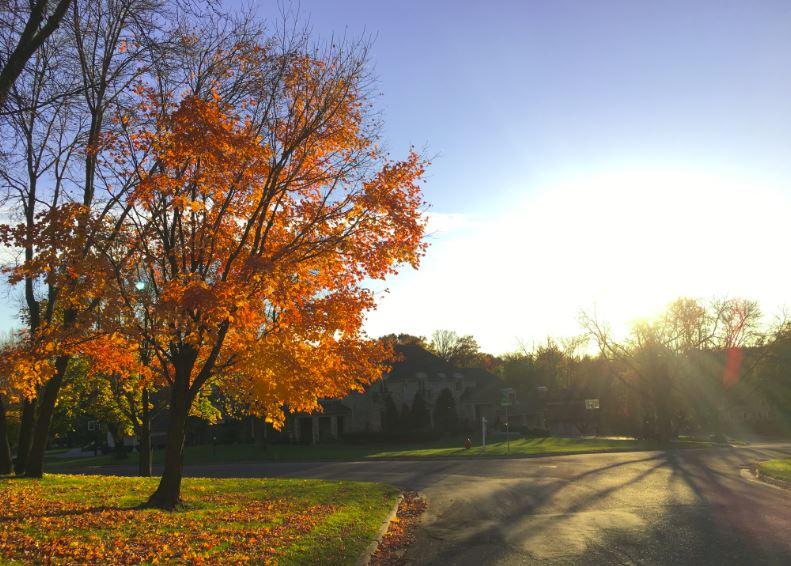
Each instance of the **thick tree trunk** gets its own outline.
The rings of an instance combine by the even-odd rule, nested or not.
[[[57,358],[55,365],[55,375],[47,382],[39,399],[38,415],[33,429],[32,442],[25,469],[25,476],[31,478],[43,478],[43,471],[44,457],[49,438],[49,431],[59,391],[62,384],[69,360],[69,356],[62,356]]]
[[[178,379],[171,389],[169,423],[163,474],[157,489],[144,506],[170,510],[176,509],[181,503],[180,492],[183,469],[183,455],[186,433],[186,424],[191,402],[188,393],[186,383]]]
[[[5,407],[2,397],[0,397],[0,475],[4,475],[11,474],[13,470],[13,463],[10,446],[8,439],[7,422]]]
[[[148,389],[144,389],[142,393],[142,407],[141,424],[138,431],[139,436],[138,459],[139,470],[138,472],[141,477],[150,477],[152,473],[151,429],[151,420]]]
[[[31,443],[32,433],[35,420],[36,400],[24,400],[22,409],[19,435],[17,444],[15,465],[14,470],[17,475],[24,474]]]

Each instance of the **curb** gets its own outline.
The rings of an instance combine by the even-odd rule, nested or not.
[[[770,476],[761,472],[757,464],[753,464],[748,468],[748,473],[751,475],[753,480],[769,486],[785,490],[791,490],[791,482],[790,482]]]
[[[396,516],[399,507],[404,498],[403,494],[399,494],[397,499],[393,507],[388,515],[383,522],[379,530],[372,541],[369,544],[355,563],[356,566],[368,566],[371,559],[377,550],[381,541],[388,529],[392,521]]]

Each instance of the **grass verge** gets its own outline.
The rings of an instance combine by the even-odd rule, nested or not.
[[[184,509],[176,512],[135,509],[156,487],[158,478],[48,475],[42,480],[0,478],[0,563],[5,564],[142,564],[237,564],[251,562],[258,564],[353,564],[375,535],[397,499],[397,490],[381,484],[303,480],[185,478],[183,485]]]
[[[774,479],[780,480],[786,482],[791,482],[791,458],[787,458],[785,459],[778,459],[770,460],[758,463],[757,466],[760,473]]]
[[[477,441],[469,451],[463,447],[463,438],[451,438],[433,442],[393,444],[357,445],[338,443],[319,444],[314,446],[298,444],[271,444],[265,447],[258,447],[252,444],[235,444],[211,446],[192,446],[185,449],[185,464],[190,465],[245,461],[365,460],[383,458],[422,458],[527,456],[545,454],[648,450],[660,449],[664,447],[652,442],[625,438],[565,438],[561,437],[535,438],[512,437],[509,444],[502,435],[494,437],[484,449]],[[68,459],[53,457],[47,459],[48,469],[66,471],[101,466],[123,465],[136,466],[136,454],[131,454],[128,459],[120,460],[111,455]],[[699,448],[717,446],[713,442],[690,439],[679,439],[670,444],[670,448]],[[162,451],[154,451],[154,464],[162,463]]]

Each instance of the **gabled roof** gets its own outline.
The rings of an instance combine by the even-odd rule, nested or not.
[[[322,406],[324,410],[324,414],[328,415],[335,414],[351,414],[351,409],[347,405],[343,404],[340,400],[334,399],[323,399],[319,401]]]
[[[490,386],[495,386],[501,389],[503,386],[498,377],[484,368],[476,367],[472,368],[465,368],[460,371],[468,378],[474,380],[478,388],[482,388]]]
[[[426,374],[426,379],[440,379],[439,374],[441,373],[448,377],[452,377],[454,373],[460,371],[453,366],[421,346],[414,344],[397,344],[394,349],[399,359],[391,362],[392,368],[387,375],[386,380],[415,379],[418,373]]]

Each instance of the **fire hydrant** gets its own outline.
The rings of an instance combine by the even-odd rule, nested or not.
[[[472,445],[471,439],[470,438],[466,438],[464,443],[465,449],[470,449]]]

